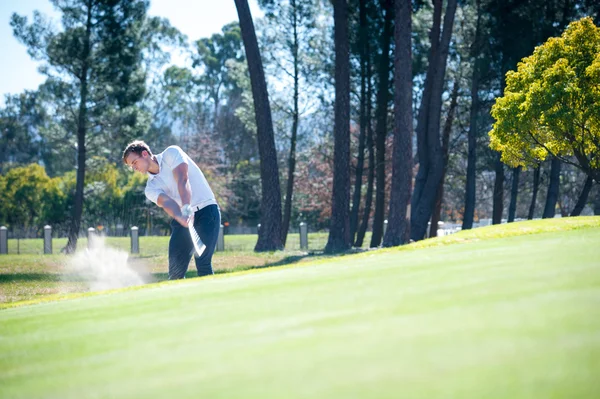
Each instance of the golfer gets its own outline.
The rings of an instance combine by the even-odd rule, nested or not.
[[[161,153],[154,155],[148,145],[142,141],[134,141],[127,146],[123,153],[123,162],[135,171],[147,174],[148,178],[145,190],[146,197],[163,209],[171,218],[171,235],[169,243],[169,280],[184,278],[193,253],[202,251],[201,255],[195,257],[198,276],[213,274],[212,259],[219,233],[221,220],[220,211],[212,191],[203,173],[191,158],[179,146],[170,146]],[[192,236],[199,237],[195,245]],[[203,243],[205,246],[204,250],[200,249]]]

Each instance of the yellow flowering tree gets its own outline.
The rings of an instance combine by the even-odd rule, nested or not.
[[[525,58],[518,64],[517,71],[509,71],[506,76],[506,85],[503,97],[497,98],[491,112],[496,121],[490,133],[490,147],[502,153],[502,161],[511,166],[528,166],[544,160],[550,155],[580,168],[600,184],[600,31],[591,18],[587,17],[570,24],[560,37],[552,38],[536,48],[531,56]]]

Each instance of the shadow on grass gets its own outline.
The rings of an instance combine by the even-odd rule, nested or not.
[[[288,256],[278,261],[269,263],[265,263],[264,265],[252,266],[237,268],[230,271],[236,271],[252,269],[259,269],[289,265],[297,263],[305,259],[328,257],[321,252],[310,252],[302,255],[296,255]]]
[[[34,282],[38,281],[53,282],[82,282],[87,280],[81,276],[70,274],[42,273],[15,273],[13,274],[0,274],[0,284],[15,282]]]
[[[304,260],[309,260],[331,258],[353,254],[361,251],[351,250],[347,252],[335,254],[325,254],[322,252],[310,252],[299,255],[291,255],[277,261],[265,263],[261,265],[241,265],[230,268],[216,269],[214,274],[225,274],[235,272],[258,269],[262,269],[285,266],[296,264]],[[85,282],[90,280],[84,276],[75,274],[43,273],[24,273],[4,274],[0,273],[0,285],[15,282]],[[140,276],[146,281],[157,282],[168,280],[168,272],[160,272],[148,273],[141,270],[136,270]],[[198,277],[195,267],[192,262],[184,278],[191,278]]]
[[[330,254],[325,254],[322,252],[311,252],[301,255],[291,255],[277,261],[261,264],[263,265],[242,265],[231,268],[218,269],[213,272],[216,274],[225,274],[249,270],[263,269],[275,267],[287,266],[295,264],[304,260],[333,258],[360,252],[352,250],[346,253]],[[151,273],[156,281],[161,281],[168,280],[168,273],[160,272]],[[193,278],[198,277],[194,264],[192,264],[186,273],[185,278]]]

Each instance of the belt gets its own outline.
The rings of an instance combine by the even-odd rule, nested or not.
[[[193,206],[190,207],[196,212],[204,208],[209,205],[217,205],[217,203],[215,199],[209,199],[193,205]]]

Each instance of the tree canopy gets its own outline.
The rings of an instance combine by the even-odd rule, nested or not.
[[[576,166],[600,183],[600,31],[591,18],[587,17],[570,24],[560,37],[551,38],[535,49],[533,55],[525,58],[518,64],[517,71],[507,72],[504,96],[497,99],[491,110],[495,121],[490,134],[490,147],[502,153],[502,161],[514,167],[533,165],[546,159],[549,155]]]

